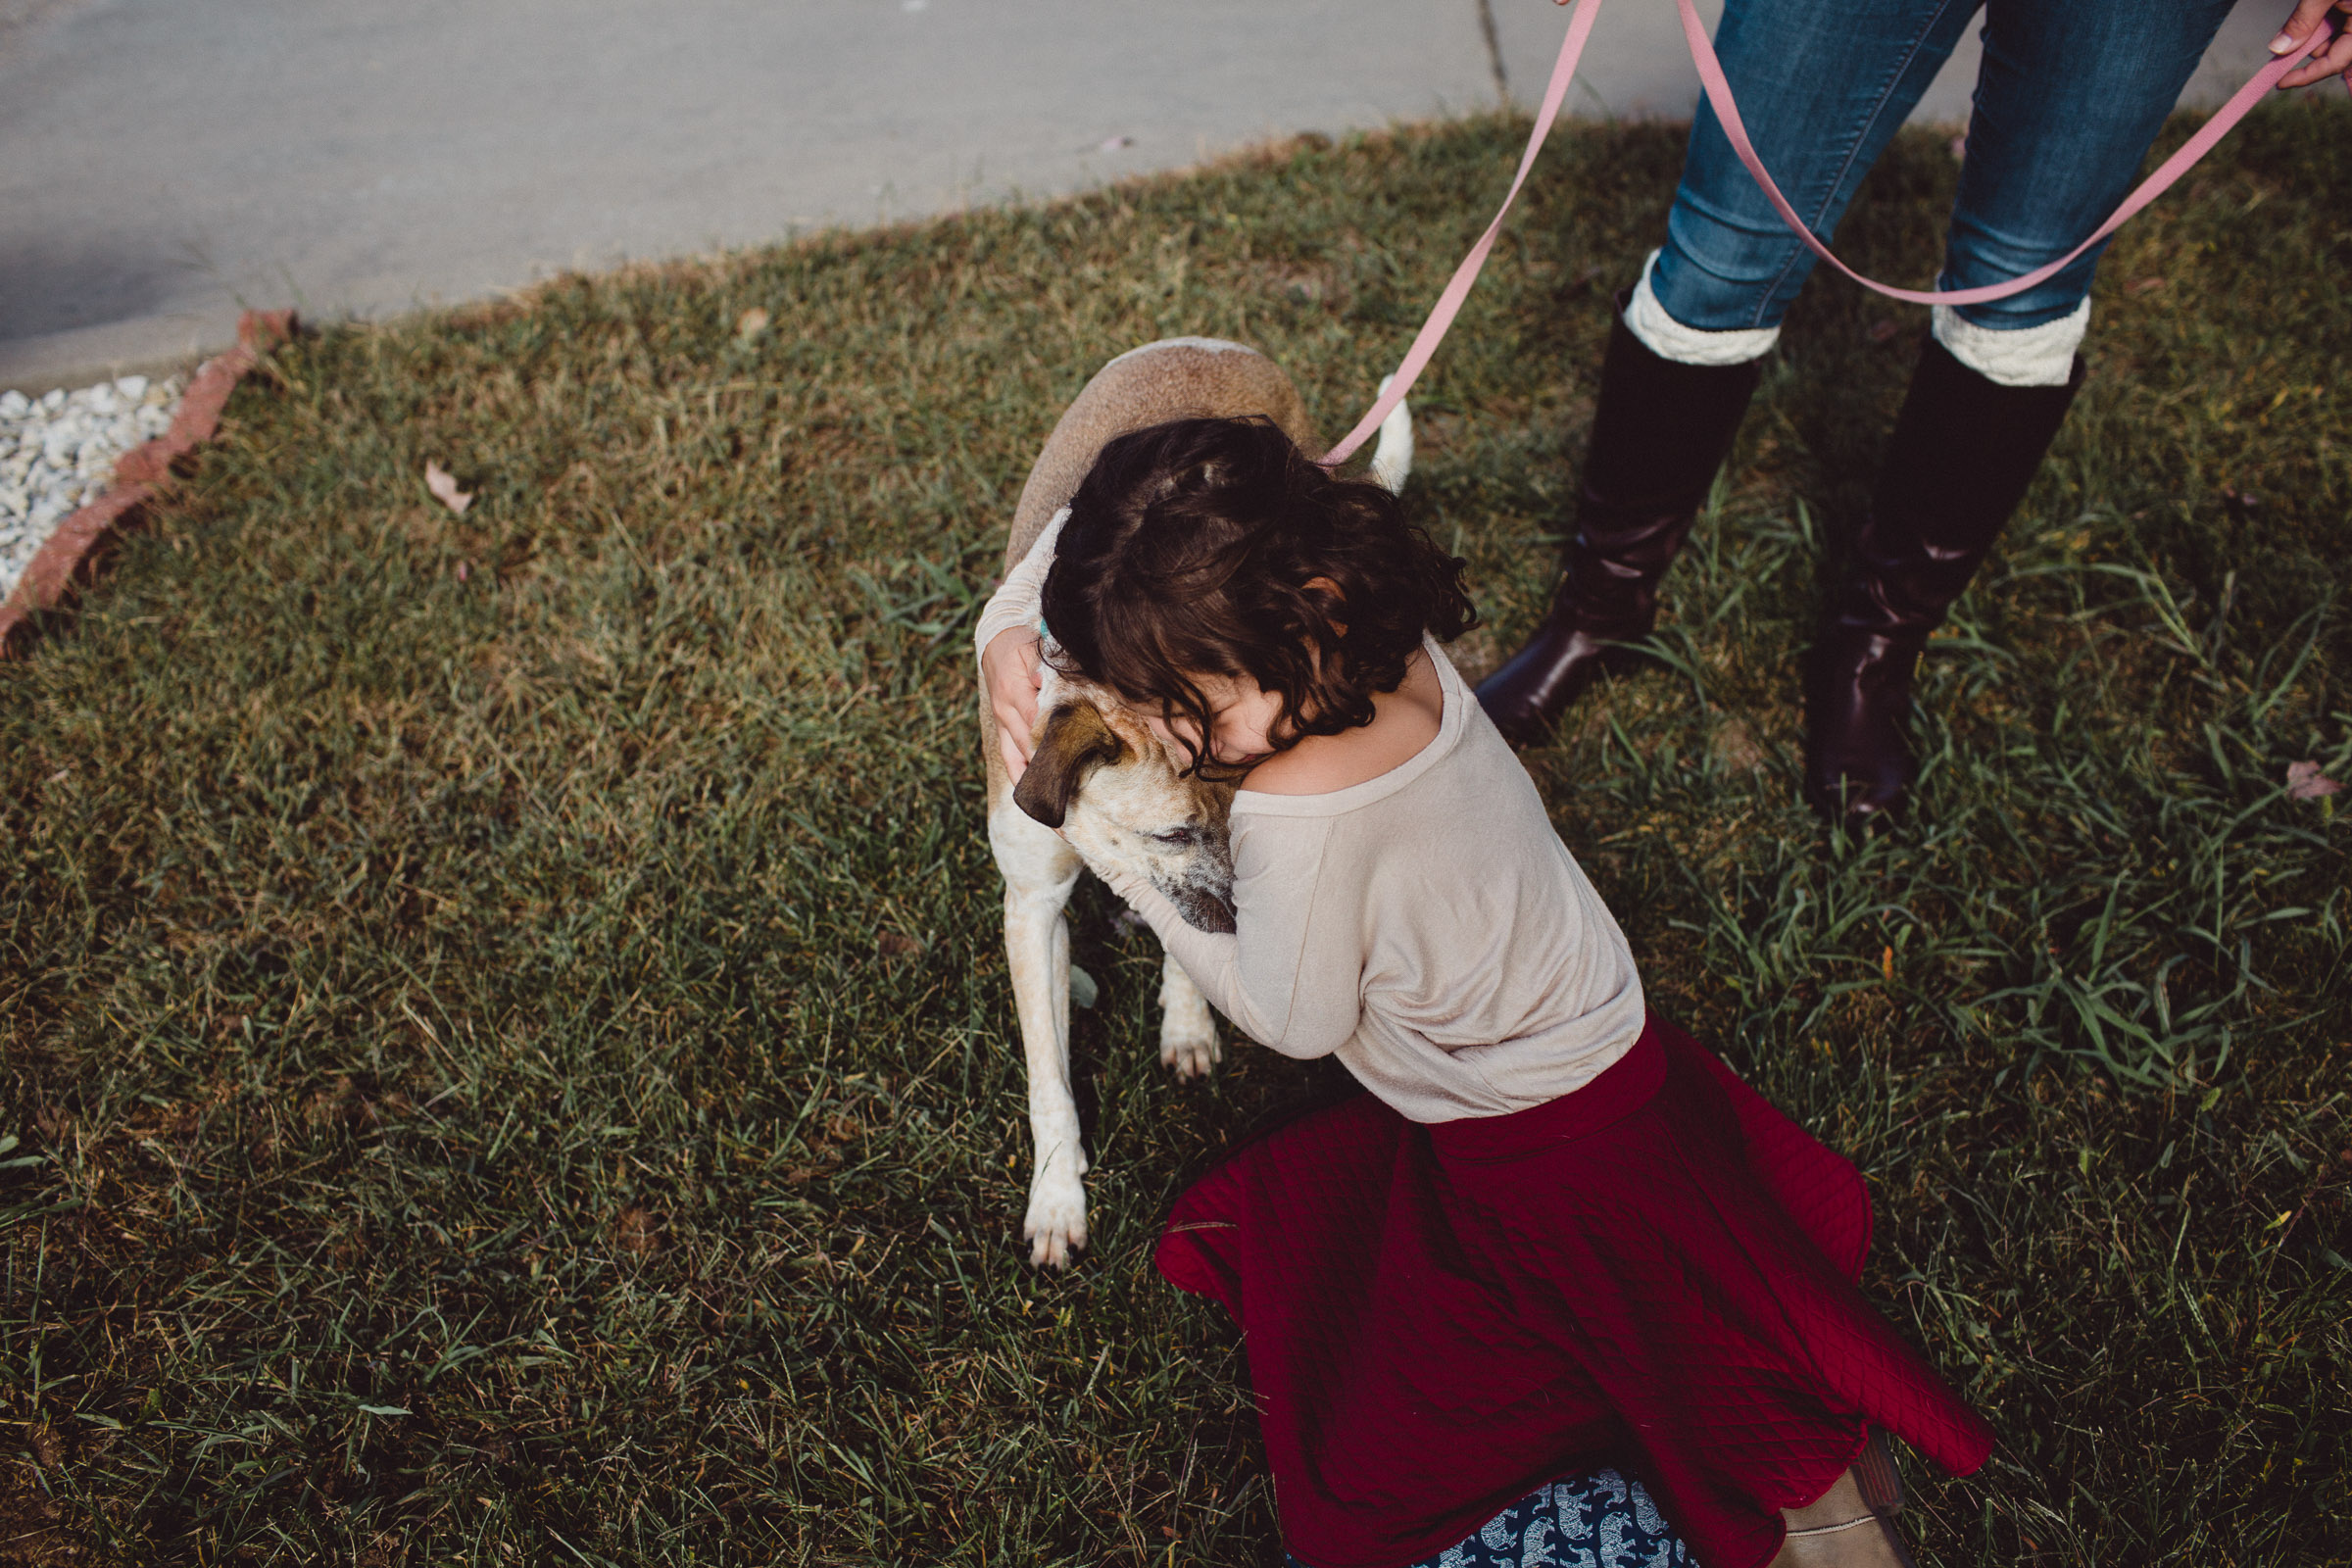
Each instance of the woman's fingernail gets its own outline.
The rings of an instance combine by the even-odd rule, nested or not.
[[[2270,52],[2275,55],[2283,55],[2292,51],[2298,41],[2282,29],[2268,45]]]

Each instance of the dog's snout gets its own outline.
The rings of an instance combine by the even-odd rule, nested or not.
[[[1234,912],[1230,903],[1205,890],[1185,888],[1173,901],[1181,917],[1195,929],[1213,934],[1235,934],[1237,927]]]
[[[1182,876],[1162,881],[1154,879],[1188,924],[1199,930],[1216,934],[1234,934],[1237,928],[1233,901],[1234,873],[1225,834],[1205,825],[1194,830],[1200,843],[1200,851],[1189,857]]]

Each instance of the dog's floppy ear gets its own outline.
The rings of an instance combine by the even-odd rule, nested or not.
[[[1048,828],[1061,828],[1070,805],[1088,774],[1098,767],[1116,761],[1127,750],[1125,745],[1092,705],[1078,704],[1055,709],[1050,715],[1028,765],[1014,791],[1014,803],[1027,814]]]

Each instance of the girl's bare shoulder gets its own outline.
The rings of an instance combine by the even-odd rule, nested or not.
[[[1398,689],[1374,695],[1375,715],[1372,724],[1332,736],[1311,736],[1252,768],[1241,788],[1269,795],[1301,796],[1333,793],[1377,778],[1411,760],[1439,737],[1444,715],[1444,687],[1426,651],[1415,655]]]

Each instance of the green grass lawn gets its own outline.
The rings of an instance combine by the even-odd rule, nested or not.
[[[1215,332],[1266,346],[1335,433],[1352,418],[1491,209],[1524,126],[1481,122],[1282,151],[1066,203],[546,286],[522,302],[309,338],[245,386],[201,469],[0,686],[0,1563],[1263,1564],[1280,1555],[1235,1333],[1151,1270],[1155,1226],[1187,1172],[1302,1076],[1246,1046],[1206,1088],[1169,1082],[1151,1049],[1157,952],[1081,894],[1079,957],[1103,985],[1076,1044],[1096,1163],[1094,1250],[1066,1276],[1033,1273],[1017,1237],[1030,1154],[981,797],[967,633],[1027,466],[1061,406],[1105,357],[1158,335]],[[2352,1558],[2352,811],[2285,792],[2291,762],[2351,781],[2352,114],[2333,104],[2269,110],[2119,241],[2102,272],[2087,389],[2010,538],[1927,662],[1923,820],[1867,845],[1826,844],[1797,802],[1794,685],[1821,548],[1854,519],[1926,320],[1826,279],[1798,306],[1712,514],[1666,583],[1665,670],[1602,689],[1530,764],[1642,961],[1651,997],[1869,1172],[1883,1211],[1868,1287],[1994,1420],[2004,1446],[1977,1479],[1920,1485],[1916,1539],[1942,1563],[2308,1564]],[[1540,612],[1590,410],[1609,301],[1659,230],[1681,151],[1671,129],[1580,127],[1561,136],[1423,392],[1410,511],[1470,558],[1484,613],[1463,662],[1492,662]],[[1873,275],[1929,279],[1956,170],[1940,138],[1909,135],[1873,176],[1839,242]],[[428,460],[478,493],[461,519],[426,497]]]

